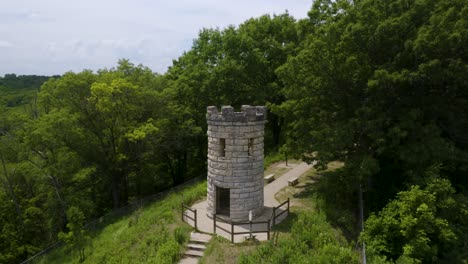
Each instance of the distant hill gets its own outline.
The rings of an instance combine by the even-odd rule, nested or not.
[[[36,93],[42,84],[52,77],[60,77],[58,76],[47,76],[31,75],[27,75],[5,74],[4,77],[0,77],[0,105],[7,107],[15,107],[23,105],[29,103]]]

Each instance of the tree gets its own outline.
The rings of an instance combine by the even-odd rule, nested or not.
[[[383,257],[391,261],[414,261],[414,263],[457,263],[466,256],[466,244],[467,235],[468,204],[455,195],[455,190],[447,179],[434,179],[429,182],[425,188],[418,186],[412,186],[409,190],[398,193],[397,198],[385,206],[382,211],[372,215],[366,220],[365,230],[362,234],[362,238],[366,243],[368,253],[371,262]]]
[[[205,29],[200,32],[198,37],[194,42],[192,49],[176,60],[166,75],[171,85],[170,89],[175,90],[177,103],[190,107],[196,125],[202,128],[206,127],[205,113],[207,105],[232,105],[239,108],[242,104],[262,105],[266,104],[271,108],[283,102],[284,98],[282,91],[283,84],[275,72],[278,67],[287,61],[288,56],[295,54],[299,39],[295,19],[287,13],[271,17],[267,15],[257,18],[249,19],[237,27],[231,26],[224,29]],[[281,137],[283,122],[282,118],[273,113],[269,116],[267,131],[267,140],[274,149],[278,147]]]
[[[310,162],[317,161],[317,166],[324,168],[329,161],[342,160],[351,170],[356,182],[362,182],[371,196],[374,189],[385,201],[395,194],[405,181],[417,183],[426,177],[426,173],[432,166],[440,166],[445,175],[456,175],[458,169],[466,171],[462,165],[466,156],[466,147],[462,134],[467,128],[465,120],[456,122],[453,117],[459,113],[465,116],[468,99],[465,77],[467,73],[467,55],[463,48],[466,43],[466,19],[464,15],[468,11],[465,1],[369,1],[352,2],[346,1],[316,1],[309,15],[312,34],[305,40],[298,55],[289,59],[278,71],[285,84],[286,101],[276,109],[278,113],[289,117],[289,144],[297,156],[301,156]],[[390,170],[398,173],[399,181],[391,182],[396,188],[385,188],[383,182]],[[380,208],[383,204],[371,204],[371,208]]]
[[[62,118],[74,120],[75,125],[67,127],[76,138],[66,137],[67,141],[62,141],[66,147],[74,151],[88,165],[96,168],[95,174],[101,175],[100,186],[109,186],[114,209],[127,203],[129,196],[129,177],[139,170],[138,166],[144,162],[141,158],[144,153],[154,148],[145,143],[145,138],[155,134],[158,130],[154,125],[154,119],[157,115],[156,108],[160,106],[157,91],[154,86],[156,77],[149,69],[142,66],[137,67],[125,60],[121,60],[117,69],[102,70],[95,74],[89,71],[85,71],[78,74],[72,73],[65,74],[62,78],[49,81],[43,86],[40,94],[41,104],[47,116],[58,115]],[[87,144],[82,144],[85,140]]]
[[[79,257],[79,262],[83,262],[85,259],[85,247],[86,241],[89,237],[84,227],[84,222],[85,218],[83,214],[78,207],[72,206],[67,211],[67,216],[69,220],[67,225],[68,231],[67,233],[63,233],[63,232],[59,234],[59,238],[62,239],[69,245],[78,251]]]

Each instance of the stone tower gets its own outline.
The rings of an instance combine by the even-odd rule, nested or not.
[[[208,140],[208,204],[207,213],[210,218],[215,214],[230,220],[248,220],[250,210],[254,217],[261,215],[264,205],[264,186],[263,182],[264,166],[264,126],[266,122],[266,107],[243,105],[240,112],[235,112],[232,106],[222,106],[220,114],[215,106],[207,106]]]

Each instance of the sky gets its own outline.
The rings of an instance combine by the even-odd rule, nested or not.
[[[202,28],[224,28],[230,25],[238,25],[252,17],[258,17],[265,14],[280,14],[286,11],[297,19],[306,17],[313,0],[241,0],[231,1],[199,0],[195,1],[183,0],[160,1],[156,0],[0,0],[0,77],[7,73],[49,75],[62,74],[68,71],[78,72],[87,69],[95,70],[114,67],[119,59],[125,58],[136,64],[142,64],[159,73],[164,73],[174,60],[191,48],[193,42]]]

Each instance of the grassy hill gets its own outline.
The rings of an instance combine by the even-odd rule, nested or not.
[[[329,179],[340,176],[340,163],[332,163],[329,170],[323,173],[317,173],[313,168],[301,176],[297,186],[284,188],[275,196],[279,200],[291,199],[291,213],[285,221],[274,227],[272,239],[266,242],[248,242],[240,244],[233,244],[220,236],[215,236],[209,244],[201,263],[209,264],[222,263],[341,263],[359,263],[359,253],[356,249],[356,232],[357,227],[354,216],[349,212],[330,203],[329,195],[336,195],[332,192],[322,193],[331,188]],[[101,222],[96,230],[90,233],[85,245],[85,263],[176,263],[184,251],[191,228],[180,220],[180,203],[190,204],[206,196],[206,182],[201,182],[169,195],[163,199],[141,208],[125,216]],[[78,251],[70,246],[62,246],[39,259],[34,263],[79,263]]]
[[[299,180],[299,184],[293,187],[287,186],[275,195],[279,202],[291,197],[291,213],[285,221],[274,227],[271,241],[239,244],[234,245],[222,237],[217,237],[210,242],[201,263],[205,264],[228,263],[256,264],[261,263],[269,264],[274,263],[341,263],[345,264],[352,263],[359,263],[359,252],[355,249],[356,241],[351,237],[345,237],[344,233],[352,229],[355,233],[356,226],[352,215],[346,214],[346,210],[335,207],[328,203],[330,197],[323,193],[330,185],[326,177],[339,177],[341,164],[337,163],[331,163],[327,172],[319,173],[312,169],[302,175]],[[334,218],[339,214],[342,219]]]
[[[137,210],[132,213],[122,217],[102,222],[96,230],[90,233],[84,247],[85,259],[84,263],[175,263],[184,249],[183,245],[188,239],[191,228],[187,225],[182,223],[180,216],[181,202],[190,204],[206,195],[206,181],[187,187],[176,193],[172,193],[161,200],[152,203]],[[78,250],[68,246],[63,246],[51,252],[35,262],[44,264],[79,263]]]

